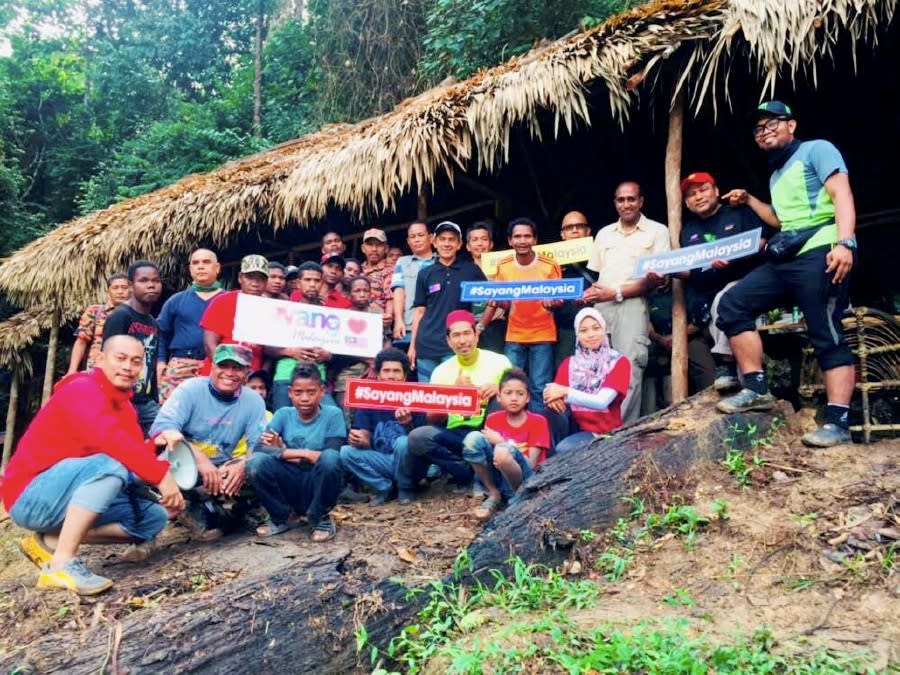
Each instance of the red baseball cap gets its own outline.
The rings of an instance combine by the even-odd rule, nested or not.
[[[465,322],[475,326],[476,324],[476,320],[474,316],[470,311],[459,309],[450,312],[447,317],[446,322],[446,326],[449,330],[452,324],[459,322]]]
[[[694,172],[685,177],[681,182],[680,185],[681,192],[684,193],[690,186],[708,183],[716,187],[716,182],[714,178],[710,173],[704,172]]]

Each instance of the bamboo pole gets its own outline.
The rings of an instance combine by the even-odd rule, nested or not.
[[[669,232],[672,248],[678,248],[681,229],[682,199],[680,187],[683,139],[684,103],[684,89],[680,89],[674,97],[670,111],[665,161],[665,179]],[[683,283],[681,279],[673,279],[673,289],[671,376],[671,403],[676,403],[686,398],[688,393],[687,319]]]
[[[47,402],[52,392],[59,335],[60,319],[59,314],[54,315],[50,330],[47,355],[41,402],[42,407]]]
[[[18,368],[14,367],[11,370],[11,380],[9,394],[9,405],[6,418],[6,424],[5,437],[2,458],[2,462],[0,462],[0,473],[5,468],[11,456],[15,438],[15,428],[19,394],[19,375]]]
[[[428,199],[424,188],[419,190],[417,201],[417,219],[424,222],[428,214]]]

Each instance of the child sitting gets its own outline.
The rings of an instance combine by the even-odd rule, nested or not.
[[[545,460],[550,446],[550,435],[548,423],[542,415],[526,410],[529,402],[528,377],[520,368],[512,368],[504,373],[500,380],[497,400],[502,410],[490,414],[486,419],[484,428],[480,431],[473,431],[466,435],[463,444],[463,458],[469,463],[487,491],[488,497],[473,513],[477,520],[488,520],[505,500],[510,499],[523,481],[529,477],[537,466]]]

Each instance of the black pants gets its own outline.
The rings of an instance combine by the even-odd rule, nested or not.
[[[724,294],[719,304],[717,325],[730,338],[744,332],[756,330],[755,319],[763,312],[782,306],[798,306],[804,315],[809,339],[822,371],[854,364],[855,358],[844,341],[841,320],[849,301],[849,275],[839,284],[832,284],[832,275],[825,272],[828,247],[819,247],[783,264],[767,262],[756,268]]]

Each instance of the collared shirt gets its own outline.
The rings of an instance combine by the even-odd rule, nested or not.
[[[90,343],[87,361],[86,370],[90,370],[96,361],[102,348],[104,324],[107,318],[116,307],[110,303],[100,305],[92,305],[86,308],[79,320],[79,325],[74,333],[74,337]]]
[[[649,219],[642,214],[634,229],[627,233],[623,230],[621,220],[604,227],[596,235],[593,252],[587,264],[588,268],[598,273],[598,280],[602,285],[617,286],[634,279],[633,275],[637,259],[643,256],[670,250],[669,232],[665,225]]]
[[[363,263],[362,268],[362,273],[371,281],[371,293],[372,301],[379,305],[382,309],[384,313],[391,314],[391,297],[390,283],[393,272],[393,266],[388,266],[384,259],[376,265],[372,266],[367,262]]]
[[[415,283],[419,270],[433,264],[437,257],[436,253],[425,257],[419,257],[414,255],[402,256],[397,260],[390,283],[391,289],[403,288],[405,292],[404,322],[407,329],[411,329],[412,323],[412,312],[415,290]]]

